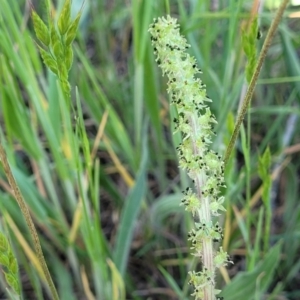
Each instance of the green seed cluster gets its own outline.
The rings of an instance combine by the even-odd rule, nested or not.
[[[180,35],[179,26],[176,19],[169,16],[156,19],[150,26],[149,30],[156,60],[164,75],[168,76],[168,92],[171,98],[171,103],[177,106],[178,117],[173,120],[175,124],[175,132],[180,132],[183,140],[177,148],[179,159],[179,166],[186,171],[195,184],[195,189],[187,188],[183,193],[182,205],[200,221],[195,223],[195,227],[189,234],[188,238],[192,244],[193,254],[201,258],[203,267],[201,272],[190,272],[190,284],[194,286],[194,293],[195,299],[215,300],[219,291],[214,289],[215,281],[215,269],[230,262],[228,255],[221,247],[219,251],[214,251],[212,246],[213,242],[220,242],[223,237],[222,229],[217,222],[213,223],[212,216],[219,216],[221,211],[225,211],[223,205],[224,197],[220,195],[220,188],[225,187],[224,176],[224,164],[220,155],[210,149],[211,139],[214,134],[213,127],[217,122],[206,103],[212,100],[207,96],[205,87],[198,75],[202,72],[197,66],[195,58],[189,55],[186,51],[190,46],[184,37]]]
[[[53,73],[57,75],[61,84],[63,90],[67,98],[70,98],[70,92],[71,88],[68,79],[68,74],[73,62],[73,56],[72,43],[76,35],[81,15],[81,10],[72,22],[70,17],[71,11],[71,0],[66,0],[58,19],[57,28],[52,20],[50,20],[49,28],[34,10],[32,10],[32,18],[35,32],[38,39],[42,45],[38,46],[43,60],[45,64]]]

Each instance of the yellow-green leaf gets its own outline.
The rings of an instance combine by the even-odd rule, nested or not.
[[[76,35],[80,19],[81,15],[81,12],[79,12],[76,17],[74,21],[71,24],[66,34],[66,39],[65,43],[67,47],[72,43]]]
[[[61,35],[64,35],[67,31],[70,24],[71,5],[71,1],[70,0],[66,0],[63,7],[59,17],[58,20],[58,28]]]
[[[73,61],[73,53],[72,46],[68,46],[66,49],[65,53],[66,57],[65,56],[66,62],[66,67],[68,71],[69,71],[72,65]]]
[[[47,52],[43,49],[44,48],[39,47],[40,52],[44,63],[54,74],[58,75],[57,64],[54,58]]]
[[[56,58],[59,58],[63,57],[63,47],[60,41],[58,40],[53,46],[53,52]]]
[[[8,242],[6,237],[1,231],[0,233],[0,251],[2,252],[6,252],[9,248]]]
[[[53,48],[55,44],[58,44],[56,43],[60,42],[60,38],[58,34],[56,28],[55,30],[55,26],[52,22],[51,25],[51,47]]]
[[[19,294],[19,288],[18,279],[17,281],[16,277],[9,273],[5,273],[5,278],[8,284],[15,292]]]
[[[9,259],[9,264],[8,268],[11,273],[17,275],[18,270],[18,266],[16,258],[13,256],[12,252],[10,252]]]
[[[66,80],[67,82],[68,78],[68,71],[65,64],[65,61],[62,61],[59,66],[59,76],[60,80]]]
[[[49,46],[50,42],[50,38],[49,31],[46,25],[39,16],[33,9],[31,14],[33,22],[34,29],[37,37],[39,41],[41,41],[45,46]]]
[[[0,253],[0,264],[3,266],[8,267],[9,263],[9,259],[7,255],[2,253]]]
[[[70,98],[71,87],[68,81],[63,79],[64,80],[59,81],[61,82],[61,86],[63,91],[67,98]]]

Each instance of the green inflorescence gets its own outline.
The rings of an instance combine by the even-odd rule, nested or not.
[[[76,35],[81,15],[81,10],[72,22],[71,18],[71,0],[66,0],[58,19],[57,26],[55,26],[54,21],[50,20],[49,26],[46,25],[36,12],[32,9],[32,17],[34,28],[37,38],[40,42],[42,46],[38,46],[44,63],[52,72],[58,76],[63,91],[67,99],[69,99],[71,88],[68,79],[68,74],[73,62],[73,56],[72,43]]]
[[[172,104],[176,105],[178,117],[173,120],[175,124],[175,132],[182,133],[182,141],[177,148],[179,160],[179,166],[186,171],[195,184],[194,190],[189,187],[183,193],[182,205],[199,221],[195,222],[195,226],[189,234],[188,238],[191,242],[194,255],[201,258],[202,264],[202,270],[198,272],[190,272],[190,283],[194,288],[192,295],[196,299],[215,300],[220,291],[215,289],[215,270],[231,262],[226,252],[221,247],[218,252],[213,249],[213,243],[222,241],[223,235],[222,229],[217,221],[212,218],[218,216],[226,209],[223,207],[224,197],[220,195],[220,189],[225,187],[224,174],[224,164],[221,156],[210,148],[214,134],[213,126],[217,121],[206,104],[212,100],[207,96],[205,86],[197,75],[202,72],[197,66],[195,58],[185,52],[190,46],[184,37],[180,35],[179,26],[176,19],[169,16],[156,19],[150,26],[149,30],[156,60],[164,75],[168,77],[168,91]]]

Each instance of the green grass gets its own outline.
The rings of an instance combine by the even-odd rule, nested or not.
[[[210,11],[210,1],[106,1],[100,0],[86,1],[77,38],[74,44],[74,61],[70,76],[74,111],[67,108],[56,76],[43,66],[36,44],[36,39],[30,17],[30,6],[23,1],[2,0],[0,12],[0,100],[1,140],[6,151],[14,176],[27,203],[37,228],[47,264],[61,299],[136,299],[191,299],[186,273],[197,266],[197,261],[188,254],[187,233],[193,222],[180,206],[181,192],[189,183],[186,175],[178,171],[175,147],[180,138],[171,134],[174,109],[169,107],[165,80],[156,66],[147,29],[153,17],[165,15],[168,9],[179,21],[183,32],[192,46],[190,51],[196,58],[203,73],[201,77],[213,101],[212,109],[219,123],[216,127],[217,134],[213,147],[224,154],[230,137],[245,84],[245,71],[246,59],[242,48],[241,25],[249,19],[251,3],[247,1],[221,1],[219,10]],[[298,284],[299,271],[300,229],[298,135],[300,74],[298,20],[288,18],[291,6],[282,21],[267,56],[249,111],[232,157],[227,166],[226,219],[219,220],[225,227],[223,246],[230,254],[235,264],[218,276],[218,288],[223,287],[225,300],[242,299],[300,299],[300,290]],[[4,173],[1,168],[0,194],[1,230],[8,237],[19,264],[22,299],[49,299],[50,295],[33,251],[33,244],[21,213],[12,195]],[[265,8],[259,18],[263,38],[256,42],[259,51],[274,14]],[[15,299],[1,272],[0,279],[0,298]],[[271,177],[271,192],[262,199],[263,188]],[[83,1],[73,0],[73,12],[75,17]],[[270,150],[270,168],[262,157],[268,146]],[[105,128],[98,144],[96,137],[101,128]],[[59,10],[65,1],[56,1]],[[41,6],[36,5],[37,12],[42,15]],[[228,277],[232,282],[225,287]],[[95,155],[91,153],[96,143]]]

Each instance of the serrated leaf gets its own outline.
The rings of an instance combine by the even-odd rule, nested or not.
[[[34,10],[32,10],[31,17],[32,17],[34,29],[37,37],[39,41],[43,43],[45,46],[49,46],[50,42],[50,39],[49,30],[46,25],[39,16]]]
[[[63,35],[67,32],[70,22],[71,6],[71,2],[70,0],[66,0],[63,7],[59,17],[58,20],[58,28],[61,35]]]
[[[67,70],[69,71],[72,65],[73,61],[73,51],[71,46],[70,46],[66,48],[65,53],[65,62]]]
[[[67,33],[66,34],[66,39],[65,43],[67,47],[70,46],[74,39],[75,39],[79,23],[81,15],[81,12],[79,12],[76,17],[74,21],[73,21],[68,29]]]
[[[40,52],[44,63],[54,74],[58,75],[57,64],[54,58],[47,52],[43,49],[44,48],[39,47]]]

